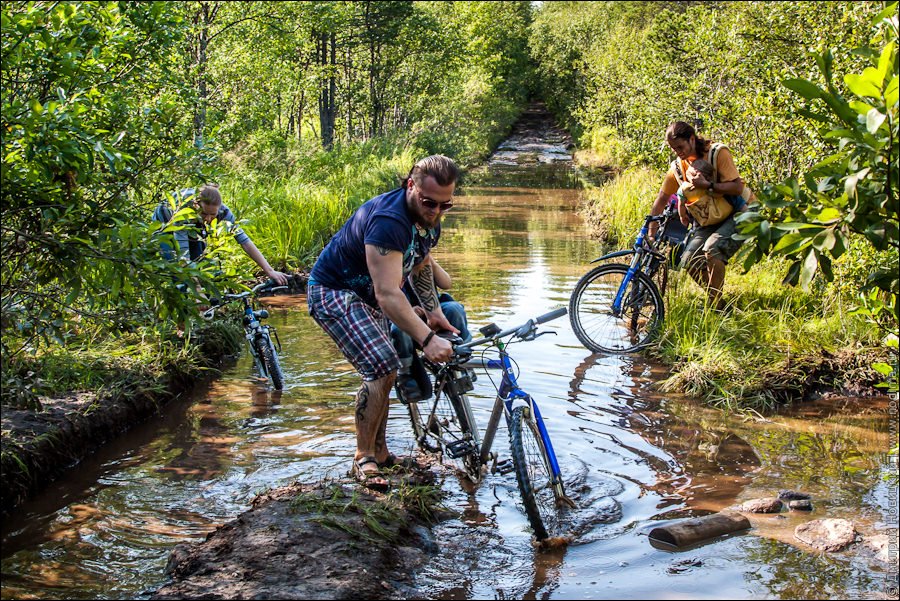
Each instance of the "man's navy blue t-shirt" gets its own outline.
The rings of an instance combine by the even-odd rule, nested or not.
[[[432,248],[436,245],[440,235],[440,224],[432,229],[418,229],[407,209],[405,189],[401,187],[371,199],[360,206],[357,210],[334,236],[319,256],[312,270],[309,282],[334,289],[348,289],[354,291],[365,303],[377,307],[373,284],[366,260],[365,248],[366,244],[403,252],[403,274],[404,280],[415,265],[421,262]]]

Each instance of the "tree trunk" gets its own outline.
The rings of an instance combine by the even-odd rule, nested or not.
[[[319,116],[322,146],[326,150],[331,150],[333,146],[335,129],[335,116],[336,80],[334,71],[336,64],[336,34],[321,33],[317,38],[319,64],[326,67],[327,81],[322,83],[319,96]]]
[[[194,20],[197,30],[192,49],[193,59],[196,70],[197,99],[194,111],[193,127],[194,143],[197,148],[203,147],[207,117],[208,89],[207,74],[208,50],[210,38],[210,30],[219,9],[219,2],[208,2],[204,1],[199,3],[199,9],[195,14]]]

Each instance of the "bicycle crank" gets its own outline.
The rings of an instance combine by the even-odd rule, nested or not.
[[[453,459],[457,459],[477,452],[477,449],[473,442],[466,440],[460,440],[447,443],[445,449],[446,454]]]

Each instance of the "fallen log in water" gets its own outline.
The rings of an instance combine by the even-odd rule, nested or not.
[[[685,520],[672,524],[655,528],[648,534],[651,541],[660,542],[677,547],[684,547],[697,544],[715,537],[748,529],[752,526],[748,519],[740,513],[730,512],[722,512],[697,518]]]

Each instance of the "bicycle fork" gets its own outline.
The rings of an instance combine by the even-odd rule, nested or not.
[[[534,421],[546,452],[546,456],[541,459],[549,463],[546,467],[551,477],[550,484],[558,503],[575,507],[574,503],[564,492],[561,472],[554,449],[539,409],[533,398],[518,387],[514,370],[508,356],[501,349],[501,358],[497,360],[485,360],[483,366],[489,368],[501,368],[504,374],[485,432],[481,445],[480,462],[483,466],[493,461],[492,471],[498,471],[503,474],[513,471],[514,467],[508,459],[501,462],[497,462],[497,455],[491,451],[495,435],[498,429],[501,416],[505,416],[508,424],[514,408],[525,406],[529,408],[529,419]]]
[[[643,254],[642,248],[644,239],[648,232],[648,226],[646,223],[641,229],[634,245],[635,252],[631,262],[613,301],[612,312],[615,317],[621,317],[623,300],[627,289],[639,268]]]

